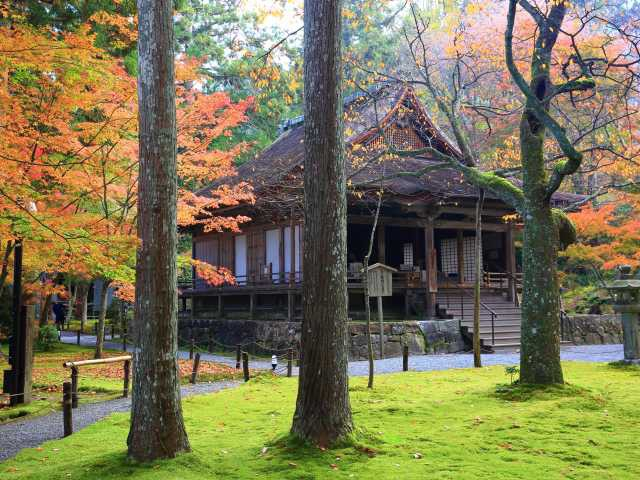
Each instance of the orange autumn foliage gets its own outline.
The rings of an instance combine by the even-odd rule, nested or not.
[[[113,281],[119,296],[132,301],[136,248],[138,244],[136,230],[137,163],[138,153],[136,80],[126,72],[122,63],[97,47],[89,24],[80,26],[73,34],[35,28],[17,20],[0,25],[0,237],[4,240],[22,238],[26,240],[25,265],[28,288],[43,294],[50,282],[40,280],[42,272],[49,272],[50,278],[59,273],[82,279],[102,278]],[[178,165],[180,180],[178,213],[180,225],[200,224],[209,229],[236,229],[246,218],[220,219],[210,214],[211,207],[252,200],[250,187],[244,183],[232,188],[223,184],[209,192],[201,190],[208,183],[235,175],[233,160],[246,146],[240,145],[228,151],[210,149],[211,143],[245,121],[245,112],[252,100],[235,103],[223,92],[206,95],[195,88],[199,83],[198,63],[186,58],[177,58],[179,81],[177,85]],[[122,33],[128,42],[136,40],[129,20],[97,18]],[[213,282],[230,281],[228,271],[221,270],[217,275],[210,271],[207,275]]]
[[[569,214],[575,225],[579,236],[580,243],[572,246],[564,253],[565,258],[574,264],[589,264],[607,270],[612,270],[623,264],[640,267],[640,199],[637,195],[619,194],[610,199],[609,203],[599,206],[587,206],[577,213]]]

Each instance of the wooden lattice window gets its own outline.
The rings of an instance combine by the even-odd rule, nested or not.
[[[414,150],[426,147],[425,144],[413,127],[402,127],[394,126],[386,129],[385,132],[386,139],[396,150]],[[385,147],[385,137],[379,135],[372,140],[367,146],[373,149]]]
[[[441,240],[440,251],[442,271],[447,277],[457,277],[458,271],[457,242],[457,238],[449,238]]]
[[[413,265],[414,263],[413,248],[413,243],[404,243],[403,246],[403,264],[406,265]]]

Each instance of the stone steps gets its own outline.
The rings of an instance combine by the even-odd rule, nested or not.
[[[480,326],[480,336],[484,343],[494,349],[507,350],[517,349],[520,344],[521,318],[521,309],[501,295],[484,289],[481,293]],[[470,332],[473,328],[474,300],[472,294],[468,293],[461,297],[459,292],[440,292],[436,297],[436,301],[441,309],[445,310],[447,315],[450,315],[459,320],[461,326],[468,327]],[[494,311],[495,317],[489,310]]]

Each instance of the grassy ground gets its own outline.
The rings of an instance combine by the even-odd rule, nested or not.
[[[374,391],[366,390],[365,378],[351,380],[351,400],[357,430],[352,442],[330,451],[298,445],[286,436],[294,409],[296,379],[262,377],[238,388],[211,395],[190,398],[184,401],[185,417],[193,451],[175,459],[142,466],[127,462],[125,446],[129,415],[117,414],[64,440],[47,443],[40,449],[24,451],[0,467],[4,479],[137,479],[320,479],[343,478],[368,479],[618,479],[640,479],[640,458],[637,451],[640,426],[640,369],[595,364],[565,363],[567,387],[542,390],[495,386],[507,380],[502,367],[379,376]]]
[[[91,359],[94,353],[93,348],[61,343],[57,343],[51,352],[36,352],[33,373],[33,401],[30,405],[8,407],[8,399],[0,395],[0,423],[30,415],[43,415],[61,408],[62,388],[63,382],[70,381],[70,370],[62,366],[64,361]],[[79,367],[79,403],[101,401],[121,396],[123,389],[123,363]],[[241,377],[241,373],[226,366],[209,362],[201,362],[198,381],[213,381]],[[180,364],[182,384],[188,382],[192,367],[192,362],[181,359]],[[0,370],[8,369],[6,344],[2,346],[5,357],[0,358]],[[105,350],[105,357],[124,355],[124,352]]]

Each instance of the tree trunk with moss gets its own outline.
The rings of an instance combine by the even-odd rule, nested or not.
[[[556,96],[591,90],[596,87],[588,63],[584,61],[575,45],[571,61],[580,67],[581,75],[555,85],[550,74],[554,49],[570,3],[566,0],[547,2],[544,11],[539,8],[537,3],[526,0],[509,0],[505,38],[505,62],[513,81],[524,95],[526,102],[520,125],[520,143],[523,184],[521,188],[494,173],[480,171],[476,166],[473,150],[462,127],[460,102],[464,95],[456,90],[450,101],[432,82],[432,71],[416,52],[416,45],[424,51],[428,50],[428,45],[421,36],[421,20],[414,7],[410,6],[418,29],[417,41],[410,42],[409,47],[417,67],[421,70],[423,83],[429,91],[437,107],[447,117],[462,157],[449,155],[433,147],[425,147],[422,151],[463,173],[468,181],[494,194],[517,211],[524,221],[522,324],[521,337],[521,379],[524,383],[539,384],[563,383],[563,378],[560,360],[560,294],[556,268],[558,251],[575,241],[575,229],[564,213],[552,207],[552,197],[564,179],[579,171],[583,156],[568,137],[566,131],[550,113],[550,103]],[[513,41],[516,15],[520,7],[536,24],[531,56],[530,81],[526,81],[515,62],[513,51]],[[545,134],[554,139],[561,152],[549,175],[545,161]],[[458,84],[455,79],[448,85],[455,90]],[[414,157],[418,152],[414,150],[409,154]],[[401,157],[402,152],[393,151]]]
[[[556,268],[558,248],[558,228],[554,221],[550,202],[544,198],[546,181],[545,179],[543,149],[544,127],[530,114],[524,113],[520,129],[521,137],[520,144],[524,178],[524,192],[525,202],[523,211],[524,225],[522,258],[523,282],[520,364],[520,377],[522,382],[536,384],[563,383],[563,376],[560,362],[559,339],[560,314],[559,309],[559,287]]]
[[[551,199],[565,177],[576,173],[582,161],[582,154],[576,150],[563,129],[550,114],[550,102],[555,95],[594,88],[594,82],[587,71],[583,71],[585,78],[568,81],[564,84],[554,85],[550,74],[554,49],[566,15],[568,3],[561,0],[555,3],[544,13],[526,0],[510,0],[505,38],[506,62],[513,80],[525,96],[526,102],[520,125],[520,151],[523,175],[523,199],[520,211],[524,221],[523,252],[523,286],[520,365],[520,378],[523,383],[536,384],[564,383],[560,359],[560,295],[557,268],[558,250],[574,240],[575,231],[564,214],[552,208]],[[518,69],[513,57],[513,32],[518,4],[532,17],[538,27],[531,59],[530,80],[526,81]],[[545,139],[548,133],[556,140],[566,160],[558,161],[549,176],[545,162]]]

